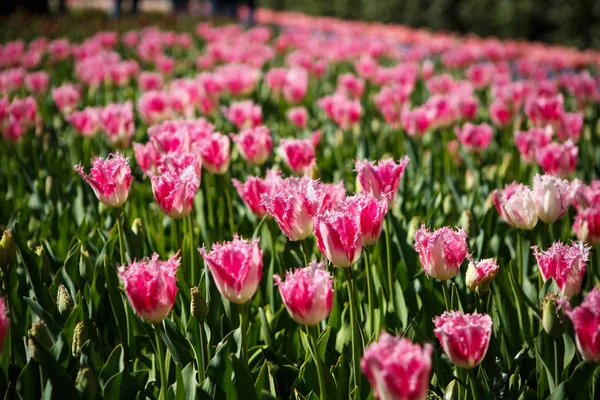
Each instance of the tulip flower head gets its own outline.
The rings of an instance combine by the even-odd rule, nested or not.
[[[377,400],[426,400],[430,379],[432,346],[428,343],[422,347],[406,338],[395,337],[383,331],[378,341],[369,345],[365,350],[361,363],[361,369],[373,387]]]
[[[358,172],[357,179],[361,189],[371,193],[377,198],[385,197],[390,208],[397,198],[399,184],[405,170],[406,166],[410,160],[408,156],[405,156],[396,163],[393,159],[385,159],[378,161],[377,165],[371,161],[363,160],[364,161],[356,160],[355,169]]]
[[[307,268],[299,268],[292,272],[286,272],[285,282],[278,275],[274,275],[274,280],[279,289],[281,295],[285,305],[292,318],[297,322],[304,325],[311,326],[318,324],[328,316],[332,308],[334,291],[332,286],[333,280],[331,275],[324,268],[324,262],[318,263],[312,260]]]
[[[538,216],[535,204],[533,192],[527,186],[516,183],[508,184],[502,191],[495,190],[493,194],[494,205],[502,218],[510,225],[517,228],[529,230],[534,228],[538,220]]]
[[[196,164],[191,164],[183,168],[164,168],[159,175],[150,175],[153,193],[158,204],[165,215],[175,219],[179,219],[188,215],[193,210],[193,200],[200,184],[200,179]]]
[[[577,180],[572,181],[572,182],[545,174],[546,175],[535,175],[533,182],[533,196],[535,205],[539,219],[549,224],[553,223],[562,217],[566,212],[574,200],[579,184]]]
[[[465,369],[471,369],[478,365],[484,358],[488,348],[492,331],[492,320],[489,315],[476,313],[468,314],[464,314],[458,311],[444,312],[441,316],[437,316],[434,320],[435,327],[434,332],[440,343],[444,351],[451,361],[458,366]]]
[[[466,274],[466,285],[473,293],[479,294],[488,291],[491,284],[499,271],[499,268],[496,259],[489,258],[491,259],[484,259],[478,262],[471,259],[469,261],[469,265]]]
[[[594,205],[594,206],[581,210],[576,214],[573,229],[575,232],[578,239],[594,247],[600,244],[600,205]]]
[[[556,176],[563,177],[571,175],[575,170],[578,158],[578,147],[570,139],[563,143],[552,142],[545,146],[538,149],[535,153],[536,161],[545,172]]]
[[[431,232],[423,224],[419,230],[415,233],[415,250],[419,253],[419,257],[425,274],[440,280],[447,280],[452,278],[459,273],[460,267],[468,252],[467,236],[462,228],[457,231],[447,227],[440,228]]]
[[[385,216],[388,210],[387,200],[384,198],[378,199],[370,193],[366,192],[360,192],[359,194],[346,198],[345,207],[351,212],[358,212],[360,220],[360,229],[362,236],[362,246],[370,246],[376,243],[382,231]]]
[[[253,176],[248,176],[246,182],[242,183],[236,179],[232,179],[232,182],[241,197],[250,209],[258,218],[262,218],[267,215],[267,211],[262,201],[263,195],[270,195],[276,191],[282,181],[279,171],[269,170],[265,178],[263,179]]]
[[[327,210],[322,214],[315,217],[314,222],[315,234],[319,248],[324,255],[333,265],[341,267],[349,267],[357,261],[360,257],[362,249],[362,235],[360,223],[360,210],[354,207],[345,207],[343,206],[339,209]]]
[[[566,312],[572,322],[575,332],[577,347],[584,358],[597,364],[600,364],[600,289],[597,286],[585,295],[585,299],[580,306]]]
[[[286,114],[288,121],[294,126],[303,129],[307,127],[308,123],[308,113],[305,107],[296,107],[289,110]]]
[[[129,101],[122,104],[114,103],[108,105],[101,109],[99,116],[102,129],[105,131],[109,141],[113,146],[123,148],[128,146],[135,133],[135,129],[133,115],[133,104]]]
[[[199,250],[205,262],[211,273],[217,287],[222,295],[232,303],[241,304],[245,303],[252,298],[256,291],[260,282],[262,275],[262,253],[259,247],[259,240],[258,238],[251,241],[242,239],[235,235],[232,241],[214,244],[212,249],[208,254],[203,247]]]
[[[493,129],[489,124],[485,123],[478,125],[467,123],[462,128],[456,127],[455,129],[455,133],[459,141],[469,150],[475,152],[481,152],[487,148],[493,139]]]
[[[119,267],[119,274],[124,286],[128,299],[134,310],[141,318],[152,323],[159,323],[168,316],[175,302],[177,292],[176,277],[176,273],[180,263],[179,252],[167,261],[160,261],[157,252],[150,258],[124,266]]]
[[[225,174],[229,168],[230,160],[230,142],[228,136],[215,132],[214,132],[196,144],[198,150],[201,156],[203,166],[210,172],[214,174],[221,175]]]
[[[248,128],[244,129],[237,135],[230,135],[231,139],[236,143],[239,152],[242,157],[253,165],[262,165],[268,158],[272,149],[272,141],[269,129],[265,126],[259,126],[255,128]]]
[[[316,158],[313,145],[310,139],[281,139],[277,153],[285,162],[295,174],[302,175],[311,175],[316,162]]]
[[[90,137],[96,134],[100,127],[99,113],[99,109],[91,107],[87,107],[81,111],[73,111],[67,118],[68,122],[72,125],[76,132],[85,137]]]
[[[528,164],[535,162],[536,152],[539,149],[547,145],[552,142],[553,131],[551,126],[549,126],[544,129],[534,127],[527,131],[521,131],[515,132],[514,137],[515,143],[523,160]]]
[[[556,282],[559,288],[561,297],[569,298],[579,293],[581,289],[582,282],[587,266],[590,248],[586,246],[581,242],[573,242],[570,246],[557,241],[550,248],[545,251],[538,251],[538,246],[532,247],[533,253],[537,260],[541,275],[544,281],[553,278]]]
[[[108,206],[117,208],[123,205],[127,199],[132,178],[131,174],[131,170],[128,164],[128,159],[124,157],[119,153],[112,153],[105,160],[100,157],[95,157],[90,171],[90,175],[86,175],[81,165],[74,166],[74,168],[89,185],[91,186],[99,201]]]

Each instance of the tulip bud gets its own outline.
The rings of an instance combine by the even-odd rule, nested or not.
[[[57,304],[59,313],[63,316],[67,316],[70,313],[74,306],[74,303],[68,291],[65,286],[61,284],[58,288],[57,295]]]
[[[544,329],[548,335],[555,339],[559,339],[565,331],[564,320],[564,311],[557,305],[557,298],[553,293],[548,293],[542,302],[543,314],[543,318],[542,320]]]
[[[28,332],[28,349],[31,356],[34,360],[39,361],[39,355],[37,351],[37,346],[41,345],[47,349],[51,349],[53,342],[48,331],[47,324],[42,320],[38,321],[33,323],[31,327]]]
[[[457,400],[458,398],[458,391],[459,387],[456,384],[456,380],[452,380],[447,386],[444,392],[444,396],[443,399],[446,400]]]
[[[96,399],[98,390],[97,385],[97,380],[91,367],[84,367],[79,370],[76,378],[75,385],[76,389],[82,394],[82,398],[89,399]]]
[[[190,289],[191,297],[191,314],[195,317],[198,322],[203,322],[207,315],[209,310],[206,301],[197,287],[193,287]]]
[[[44,279],[48,276],[50,269],[50,262],[47,253],[45,249],[42,245],[40,245],[36,247],[34,251],[38,257],[40,257],[42,261],[42,264],[40,270],[40,276]]]
[[[132,223],[131,229],[132,231],[135,235],[139,235],[142,231],[143,233],[143,224],[141,219],[140,218],[136,218]]]
[[[4,269],[8,269],[16,264],[16,246],[12,234],[12,230],[5,230],[0,241],[0,268]]]
[[[83,321],[79,321],[74,330],[72,345],[72,353],[73,357],[78,357],[81,351],[82,346],[88,339],[87,329],[86,328]]]
[[[466,275],[466,286],[474,293],[478,294],[488,291],[491,283],[497,275],[499,268],[495,259],[485,259],[476,263],[472,260],[470,260]]]

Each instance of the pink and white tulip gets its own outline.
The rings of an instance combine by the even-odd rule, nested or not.
[[[249,128],[243,129],[238,135],[232,134],[230,135],[231,139],[236,143],[239,153],[245,160],[254,165],[261,165],[265,163],[271,152],[273,144],[269,129],[265,126],[259,126],[254,128]]]
[[[385,197],[390,208],[397,198],[399,184],[406,167],[410,160],[408,156],[405,156],[396,163],[393,159],[384,159],[377,162],[377,165],[373,162],[365,160],[356,160],[355,169],[358,173],[357,178],[361,190],[369,192],[377,198]]]
[[[193,208],[193,200],[200,183],[200,178],[197,172],[197,167],[194,163],[182,168],[166,168],[158,175],[150,175],[152,185],[152,189],[156,200],[163,213],[169,217],[176,219],[180,219],[190,214]]]
[[[493,194],[493,199],[495,207],[502,218],[510,225],[517,228],[529,230],[534,228],[538,221],[538,216],[535,204],[533,192],[526,186],[515,182],[508,185],[501,191],[495,190]]]
[[[376,243],[382,231],[385,216],[388,210],[387,200],[384,198],[378,199],[370,193],[366,192],[361,192],[358,194],[345,199],[344,206],[359,213],[360,223],[360,228],[362,236],[362,246],[367,247]]]
[[[561,297],[569,298],[579,293],[581,289],[582,282],[587,266],[590,248],[586,246],[581,242],[574,242],[569,246],[557,241],[550,248],[545,251],[539,251],[537,246],[532,247],[534,256],[535,256],[540,270],[541,275],[544,281],[553,278],[559,287]]]
[[[124,148],[128,146],[135,133],[135,129],[133,115],[133,104],[129,101],[122,104],[114,103],[106,106],[100,110],[100,115],[99,115],[101,127],[106,134],[111,145],[118,148]]]
[[[462,128],[456,127],[454,131],[459,141],[469,150],[475,152],[481,152],[487,148],[493,139],[493,129],[489,124],[485,123],[478,125],[467,123]]]
[[[473,292],[479,294],[489,290],[489,287],[499,271],[499,267],[497,263],[496,259],[491,258],[489,259],[484,259],[477,262],[471,259],[469,261],[469,265],[467,270],[465,279],[466,281],[466,286]]]
[[[202,164],[208,171],[214,174],[221,175],[225,174],[229,168],[230,160],[230,139],[225,135],[215,132],[195,144],[201,156]]]
[[[277,153],[296,175],[311,175],[316,164],[316,158],[313,144],[311,139],[280,139],[280,145],[277,150]]]
[[[81,98],[80,89],[76,86],[70,83],[66,83],[59,87],[52,89],[52,97],[57,107],[60,112],[66,115],[70,114],[77,106]]]
[[[534,176],[533,185],[533,197],[538,216],[543,222],[550,224],[563,217],[566,212],[573,202],[579,185],[578,180],[570,181],[561,179],[547,174],[543,175],[538,175]]]
[[[584,358],[597,364],[600,364],[600,288],[594,287],[590,292],[586,294],[584,300],[580,306],[566,312],[572,322],[575,332],[577,347]]]
[[[263,195],[271,195],[279,186],[282,180],[279,171],[269,170],[265,178],[263,179],[253,176],[248,176],[244,183],[232,178],[232,182],[241,197],[252,212],[255,215],[259,218],[263,218],[267,214],[267,210],[262,201]]]
[[[90,171],[90,175],[86,175],[81,165],[74,166],[74,168],[89,185],[91,186],[99,201],[110,207],[117,208],[122,206],[128,198],[130,185],[132,179],[131,170],[128,164],[128,159],[124,157],[119,153],[111,153],[105,160],[100,157],[95,157]]]
[[[86,137],[90,137],[96,134],[100,127],[100,123],[99,114],[100,110],[96,108],[91,107],[87,107],[83,110],[79,111],[74,111],[68,116],[67,120],[75,130],[79,134]]]
[[[323,254],[333,265],[346,268],[357,262],[360,257],[362,249],[362,235],[360,223],[360,211],[353,207],[342,207],[339,209],[326,210],[323,214],[315,216],[314,223],[314,232],[317,239],[317,244],[320,250]]]
[[[578,239],[588,244],[593,247],[600,245],[600,205],[595,205],[585,209],[579,210],[575,217],[573,228]]]
[[[466,233],[461,229],[457,231],[447,227],[440,228],[431,232],[423,224],[419,230],[415,233],[415,249],[419,255],[422,267],[425,274],[440,280],[447,280],[452,278],[458,274],[462,263],[466,257],[468,252],[467,237]]]
[[[545,172],[554,175],[564,177],[571,175],[575,170],[578,159],[578,147],[570,139],[563,143],[552,142],[545,146],[538,149],[535,153],[535,157],[537,162]]]

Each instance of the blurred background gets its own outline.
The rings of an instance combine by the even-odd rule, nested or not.
[[[113,15],[119,14],[115,6],[119,1],[121,14],[128,13],[134,8],[142,12],[174,12],[196,16],[209,16],[212,9],[221,8],[220,15],[228,15],[235,4],[263,7],[277,10],[300,11],[316,15],[333,16],[346,19],[356,19],[398,23],[415,27],[475,34],[482,36],[496,36],[500,38],[518,38],[572,46],[580,48],[600,48],[600,1],[596,0],[257,0],[248,2],[244,0],[60,0],[0,0],[0,11],[6,15],[18,9],[36,13],[58,12],[67,10],[98,9]]]

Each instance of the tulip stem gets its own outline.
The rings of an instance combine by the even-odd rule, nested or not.
[[[242,348],[241,351],[243,360],[247,367],[249,362],[248,355],[248,344],[247,340],[248,320],[248,307],[246,303],[242,303],[239,308],[240,310],[240,328],[241,344]]]
[[[119,242],[120,253],[121,265],[126,265],[125,243],[122,226],[121,209],[119,206],[117,209],[116,207],[116,217],[115,226],[116,224],[118,234]]]
[[[448,295],[446,285],[447,281],[441,281],[442,288],[444,300],[446,311],[448,311],[448,313],[451,309],[450,299]]]
[[[231,197],[230,190],[231,182],[224,174],[223,176],[223,180],[224,180],[223,184],[225,188],[225,192],[226,202],[228,214],[230,233],[232,236],[235,231],[234,221],[234,217]]]
[[[386,253],[386,258],[388,273],[389,299],[392,301],[392,305],[394,303],[393,271],[391,259],[390,234],[391,217],[388,212],[388,215],[385,221],[385,231]]]
[[[309,239],[307,238],[302,240],[301,241],[301,247],[303,254],[304,258],[304,262],[305,266],[308,266],[308,258],[309,260],[308,253],[309,255],[308,247],[309,249],[308,241]]]
[[[321,400],[327,400],[327,393],[325,381],[324,369],[323,362],[320,357],[319,353],[318,342],[318,334],[315,326],[306,326],[307,333],[309,338],[310,344],[309,348],[317,370],[319,387],[320,395]]]
[[[374,322],[375,318],[374,305],[373,291],[372,284],[373,286],[372,277],[372,271],[368,249],[364,248],[363,250],[366,276],[367,278],[367,290],[368,306],[369,312],[367,318],[367,327],[370,340],[375,332]]]
[[[204,327],[204,323],[203,321],[199,323],[200,338],[201,352],[201,360],[202,364],[200,366],[199,370],[199,374],[200,382],[204,381],[205,377],[205,371],[208,364],[207,349],[207,342],[206,333]]]
[[[350,311],[351,329],[352,355],[352,365],[354,384],[358,389],[357,393],[360,393],[360,369],[361,349],[359,328],[358,321],[358,314],[356,309],[356,305],[354,297],[354,287],[350,267],[344,269],[346,275],[347,281],[349,300]]]
[[[554,354],[554,380],[555,386],[556,388],[559,384],[560,378],[559,379],[558,354],[558,349],[557,340],[553,338]]]
[[[194,242],[193,221],[190,213],[186,218],[187,218],[188,223],[187,223],[189,239],[189,246],[190,252],[189,254],[190,258],[189,262],[190,274],[190,286],[194,286],[198,285],[198,283],[194,266]]]
[[[158,323],[154,325],[156,344],[156,351],[155,360],[157,364],[157,369],[159,370],[160,380],[160,385],[159,400],[166,400],[167,386],[168,384],[164,360],[162,341],[160,335],[160,331],[161,327]]]
[[[518,271],[517,282],[520,286],[522,284],[523,270],[523,266],[524,262],[523,257],[523,235],[521,230],[517,230],[517,253]]]
[[[473,369],[472,369],[468,371],[469,384],[470,384],[471,397],[473,400],[477,400],[478,398],[476,387],[476,381],[474,376]]]

